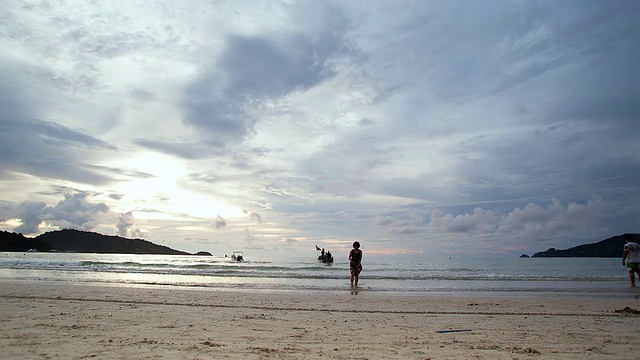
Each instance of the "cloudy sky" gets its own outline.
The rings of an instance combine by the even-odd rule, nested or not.
[[[51,230],[70,228],[145,239],[185,251],[311,254],[316,245],[344,253],[358,239],[368,254],[462,254],[515,255],[594,242],[624,232],[640,232],[640,5],[635,1],[397,1],[238,1],[0,1],[0,229],[32,236]]]

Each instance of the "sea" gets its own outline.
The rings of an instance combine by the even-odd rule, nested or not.
[[[0,256],[0,281],[44,282],[64,284],[98,284],[126,286],[176,288],[182,287],[229,291],[312,292],[346,292],[354,290],[349,287],[349,265],[347,260],[342,261],[336,257],[336,261],[329,265],[320,263],[312,253],[309,257],[284,259],[245,253],[245,261],[236,262],[225,256],[149,255],[37,252],[2,252]],[[364,259],[358,290],[371,293],[390,293],[408,295],[452,295],[456,294],[472,296],[568,296],[640,298],[640,290],[629,288],[628,273],[619,258],[517,258],[495,257],[444,257],[435,259],[371,256]]]

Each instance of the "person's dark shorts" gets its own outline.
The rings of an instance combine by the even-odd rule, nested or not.
[[[362,270],[362,266],[361,263],[356,263],[350,262],[350,270],[352,275],[357,276],[359,275]]]
[[[635,272],[640,273],[640,263],[636,262],[627,262],[627,268],[629,272]]]

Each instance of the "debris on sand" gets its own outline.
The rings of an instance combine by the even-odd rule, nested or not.
[[[615,310],[616,313],[631,314],[633,314],[640,315],[640,310],[635,309],[628,307],[624,307],[623,309],[619,310]]]

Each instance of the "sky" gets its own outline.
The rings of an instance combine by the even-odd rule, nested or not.
[[[640,232],[640,3],[636,1],[432,1],[315,1],[240,1],[42,1],[0,0],[0,229],[34,236],[49,231],[69,228],[147,240],[183,251],[223,254],[244,250],[246,257],[272,253],[300,256],[314,254],[316,245],[345,256],[354,241],[359,240],[365,254],[427,256],[474,254],[511,256],[590,243],[627,232]]]

